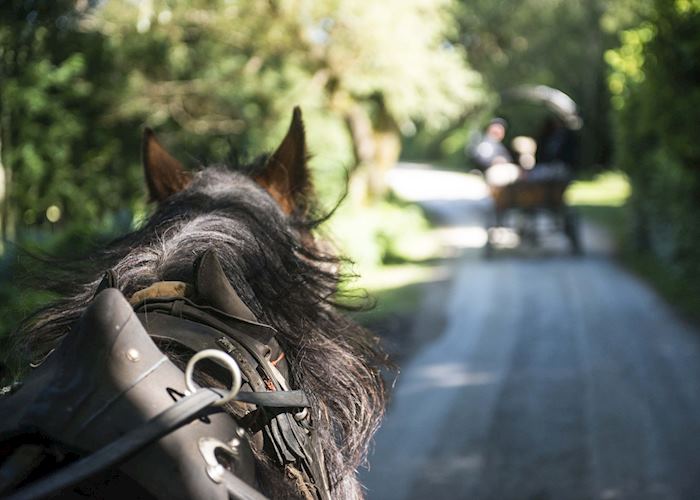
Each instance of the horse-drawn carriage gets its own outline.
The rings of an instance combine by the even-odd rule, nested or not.
[[[520,87],[507,92],[504,97],[511,100],[519,100],[544,105],[552,114],[546,119],[544,131],[537,142],[529,137],[516,137],[512,143],[517,157],[511,161],[497,161],[485,169],[485,178],[490,190],[492,201],[492,212],[487,219],[486,227],[488,236],[484,251],[487,257],[492,256],[495,248],[501,244],[504,231],[517,237],[516,241],[538,246],[545,236],[551,233],[561,233],[567,238],[572,254],[580,254],[582,250],[578,215],[573,208],[567,205],[564,195],[572,179],[571,169],[573,146],[573,131],[579,129],[582,122],[576,111],[576,104],[565,94],[555,89],[543,86],[531,87]]]
[[[569,242],[572,253],[578,254],[582,251],[579,230],[579,222],[577,213],[565,203],[564,194],[570,182],[564,178],[536,181],[519,180],[503,186],[490,186],[494,212],[487,230],[488,237],[484,250],[487,257],[492,256],[496,242],[499,229],[506,227],[515,231],[521,242],[537,245],[546,232],[562,232]]]

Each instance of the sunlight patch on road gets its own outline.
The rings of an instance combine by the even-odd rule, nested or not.
[[[352,285],[357,288],[364,288],[370,290],[374,293],[382,290],[391,289],[422,283],[447,280],[450,276],[450,271],[448,267],[444,265],[434,265],[404,264],[395,266],[384,266],[365,273]]]
[[[454,481],[457,476],[463,478],[463,474],[475,473],[481,470],[484,460],[482,454],[478,453],[472,453],[464,455],[454,454],[444,457],[439,457],[422,464],[424,468],[426,477],[433,483],[441,483],[449,481]]]
[[[488,190],[483,180],[477,175],[448,171],[443,171],[421,168],[417,165],[405,163],[389,172],[388,182],[395,194],[402,199],[409,201],[448,200],[480,200],[489,196]]]
[[[613,488],[609,488],[604,490],[603,490],[600,495],[601,500],[613,500],[621,497],[623,492],[618,489]]]
[[[471,371],[466,364],[456,363],[440,363],[427,365],[418,369],[412,378],[404,380],[402,392],[409,394],[435,388],[449,388],[486,385],[494,382],[495,376],[492,372],[476,371]]]
[[[457,226],[438,229],[434,231],[437,238],[439,238],[443,245],[448,247],[461,249],[476,248],[483,248],[487,241],[488,236],[486,230],[480,226]]]
[[[520,243],[520,238],[517,232],[511,228],[505,227],[498,227],[490,229],[490,237],[493,244],[498,247],[503,248],[516,248]]]
[[[435,238],[439,239],[443,247],[461,250],[464,249],[479,249],[484,247],[489,239],[489,231],[491,243],[497,248],[510,249],[518,247],[521,243],[521,239],[515,230],[511,228],[503,227],[492,228],[488,230],[481,226],[454,226],[452,227],[440,228],[433,231]]]

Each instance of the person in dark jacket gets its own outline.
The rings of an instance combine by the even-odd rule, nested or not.
[[[561,162],[570,167],[574,165],[576,153],[576,140],[574,132],[565,126],[561,120],[555,117],[549,117],[543,125],[537,138],[537,163],[546,163]]]
[[[572,179],[577,150],[576,137],[573,131],[567,127],[561,120],[555,117],[550,117],[545,121],[537,139],[536,165],[527,175],[527,180],[534,181],[567,181]]]

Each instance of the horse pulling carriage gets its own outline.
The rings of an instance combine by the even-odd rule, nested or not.
[[[505,92],[504,97],[509,100],[516,100],[543,105],[552,113],[545,122],[545,126],[537,142],[528,137],[517,137],[513,140],[517,159],[513,160],[497,138],[488,144],[498,153],[499,149],[503,152],[496,162],[486,168],[485,175],[493,203],[493,212],[487,223],[487,241],[485,247],[485,256],[491,256],[498,241],[499,232],[503,229],[514,231],[521,242],[538,245],[546,233],[564,233],[573,254],[580,254],[582,250],[578,215],[572,207],[567,206],[564,195],[572,178],[570,168],[573,158],[574,142],[572,131],[580,128],[582,121],[578,115],[574,101],[561,91],[544,86],[524,86]],[[501,141],[505,131],[500,134]],[[537,151],[537,163],[534,157]]]
[[[313,202],[301,112],[296,107],[289,131],[275,153],[238,168],[211,166],[190,174],[162,147],[149,129],[144,133],[143,158],[149,193],[157,208],[143,227],[119,239],[91,259],[77,263],[75,276],[57,285],[75,291],[30,317],[16,334],[17,354],[28,353],[31,367],[20,382],[4,389],[0,401],[0,496],[14,500],[53,497],[67,498],[260,499],[269,497],[311,500],[356,499],[364,497],[355,473],[384,411],[384,391],[380,372],[385,361],[376,339],[337,310],[338,258],[323,251],[310,231],[324,218],[313,214]]]
[[[564,194],[569,185],[569,180],[545,180],[535,181],[519,180],[503,186],[490,186],[494,212],[491,225],[487,228],[487,240],[484,250],[487,257],[493,255],[495,235],[499,228],[508,227],[515,230],[520,240],[534,245],[538,244],[545,231],[562,232],[568,240],[573,254],[580,254],[582,250],[578,214],[565,203]]]

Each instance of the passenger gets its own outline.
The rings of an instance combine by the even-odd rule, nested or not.
[[[550,180],[567,181],[573,177],[572,169],[575,162],[576,150],[576,138],[573,131],[568,128],[561,120],[555,117],[550,117],[545,122],[537,139],[537,145],[536,166],[527,174],[527,180],[534,181],[546,181]]]
[[[477,168],[483,172],[487,183],[491,186],[503,186],[514,182],[522,176],[522,169],[517,165],[513,163],[513,156],[503,143],[507,128],[507,122],[501,118],[494,118],[489,122],[483,135],[479,135],[466,149],[466,154]]]

